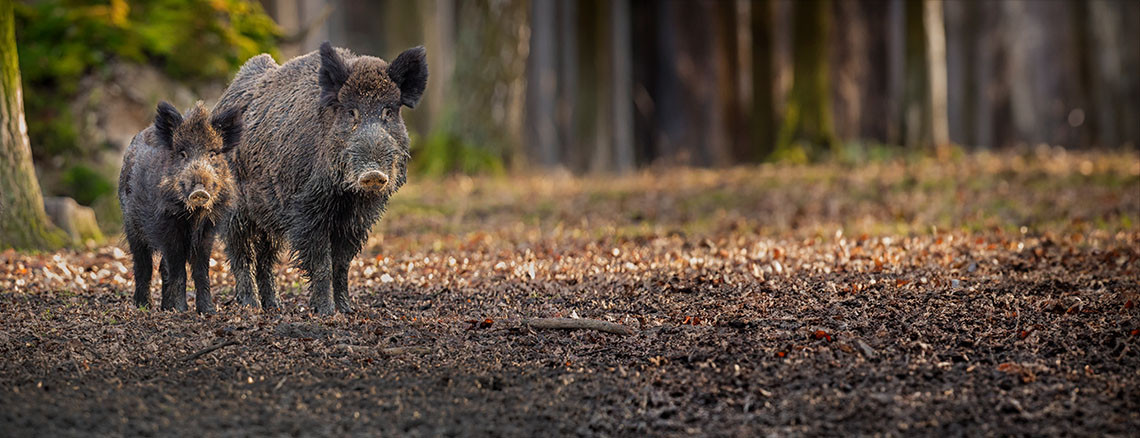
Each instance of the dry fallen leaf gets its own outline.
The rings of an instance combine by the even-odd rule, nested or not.
[[[490,318],[486,318],[482,320],[467,320],[466,322],[470,324],[470,325],[466,330],[486,329],[491,327],[494,321]]]

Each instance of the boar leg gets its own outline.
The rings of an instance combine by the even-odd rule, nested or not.
[[[346,242],[338,240],[334,238],[332,248],[332,290],[334,303],[337,310],[342,313],[349,314],[353,313],[351,302],[348,292],[348,287],[347,282],[350,263],[356,252]]]
[[[301,267],[305,272],[310,283],[311,294],[310,305],[313,311],[322,315],[328,315],[334,312],[330,288],[330,243],[327,237],[323,238],[308,238],[300,240],[295,246],[298,250]],[[326,232],[319,234],[327,236]]]
[[[209,263],[213,245],[213,236],[212,232],[204,232],[202,237],[196,243],[190,254],[191,273],[196,292],[196,307],[198,312],[204,314],[214,314],[216,311],[212,298],[209,281]],[[182,301],[185,302],[185,294],[182,294]]]
[[[176,309],[183,312],[187,309],[186,298],[186,251],[181,248],[169,248],[163,252],[163,270],[165,274],[162,286],[162,301],[161,306],[162,310]]]
[[[166,260],[165,256],[160,257],[160,264],[159,268],[160,280],[161,284],[160,285],[161,293],[165,293],[165,285],[170,281],[166,264]]]
[[[249,226],[239,219],[234,219],[226,230],[226,252],[231,266],[231,273],[235,281],[235,299],[239,306],[257,307],[258,304],[253,292],[253,282],[250,271],[252,252],[250,237],[252,233]]]
[[[267,310],[275,310],[280,308],[277,298],[276,293],[274,270],[276,266],[279,250],[279,246],[276,240],[272,238],[265,233],[261,233],[257,240],[256,247],[256,274],[257,288],[260,296],[262,309]]]
[[[137,239],[128,238],[128,242],[132,253],[135,284],[134,299],[135,305],[140,308],[151,306],[150,297],[150,287],[153,271],[153,250],[145,243]]]

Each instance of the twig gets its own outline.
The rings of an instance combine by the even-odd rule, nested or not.
[[[857,345],[863,354],[867,359],[873,359],[875,356],[875,351],[867,344],[863,340],[859,339],[854,339]]]
[[[377,349],[382,354],[390,356],[408,353],[413,353],[422,354],[430,352],[429,348],[421,346],[403,346],[399,347],[393,347]]]
[[[573,318],[534,318],[532,319],[523,319],[523,324],[536,329],[550,329],[573,330],[582,329],[598,331],[627,336],[633,335],[636,332],[630,327],[623,325],[595,319]]]
[[[231,339],[211,346],[206,348],[184,357],[180,361],[192,361],[196,359],[212,352],[219,349],[234,345],[241,344],[238,341]]]

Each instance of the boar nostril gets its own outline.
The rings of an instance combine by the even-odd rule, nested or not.
[[[368,189],[380,189],[385,186],[389,179],[388,175],[380,171],[374,170],[363,173],[358,179],[358,184],[362,187]]]
[[[197,188],[190,194],[188,198],[190,205],[195,206],[201,206],[206,204],[210,200],[211,196],[203,189]]]

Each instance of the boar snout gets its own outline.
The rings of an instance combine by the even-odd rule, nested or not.
[[[383,172],[376,170],[370,170],[361,174],[357,181],[358,186],[366,190],[380,191],[388,184],[389,176]]]
[[[204,189],[202,185],[196,185],[190,195],[189,194],[187,204],[192,208],[199,208],[207,205],[211,199],[211,195]]]

